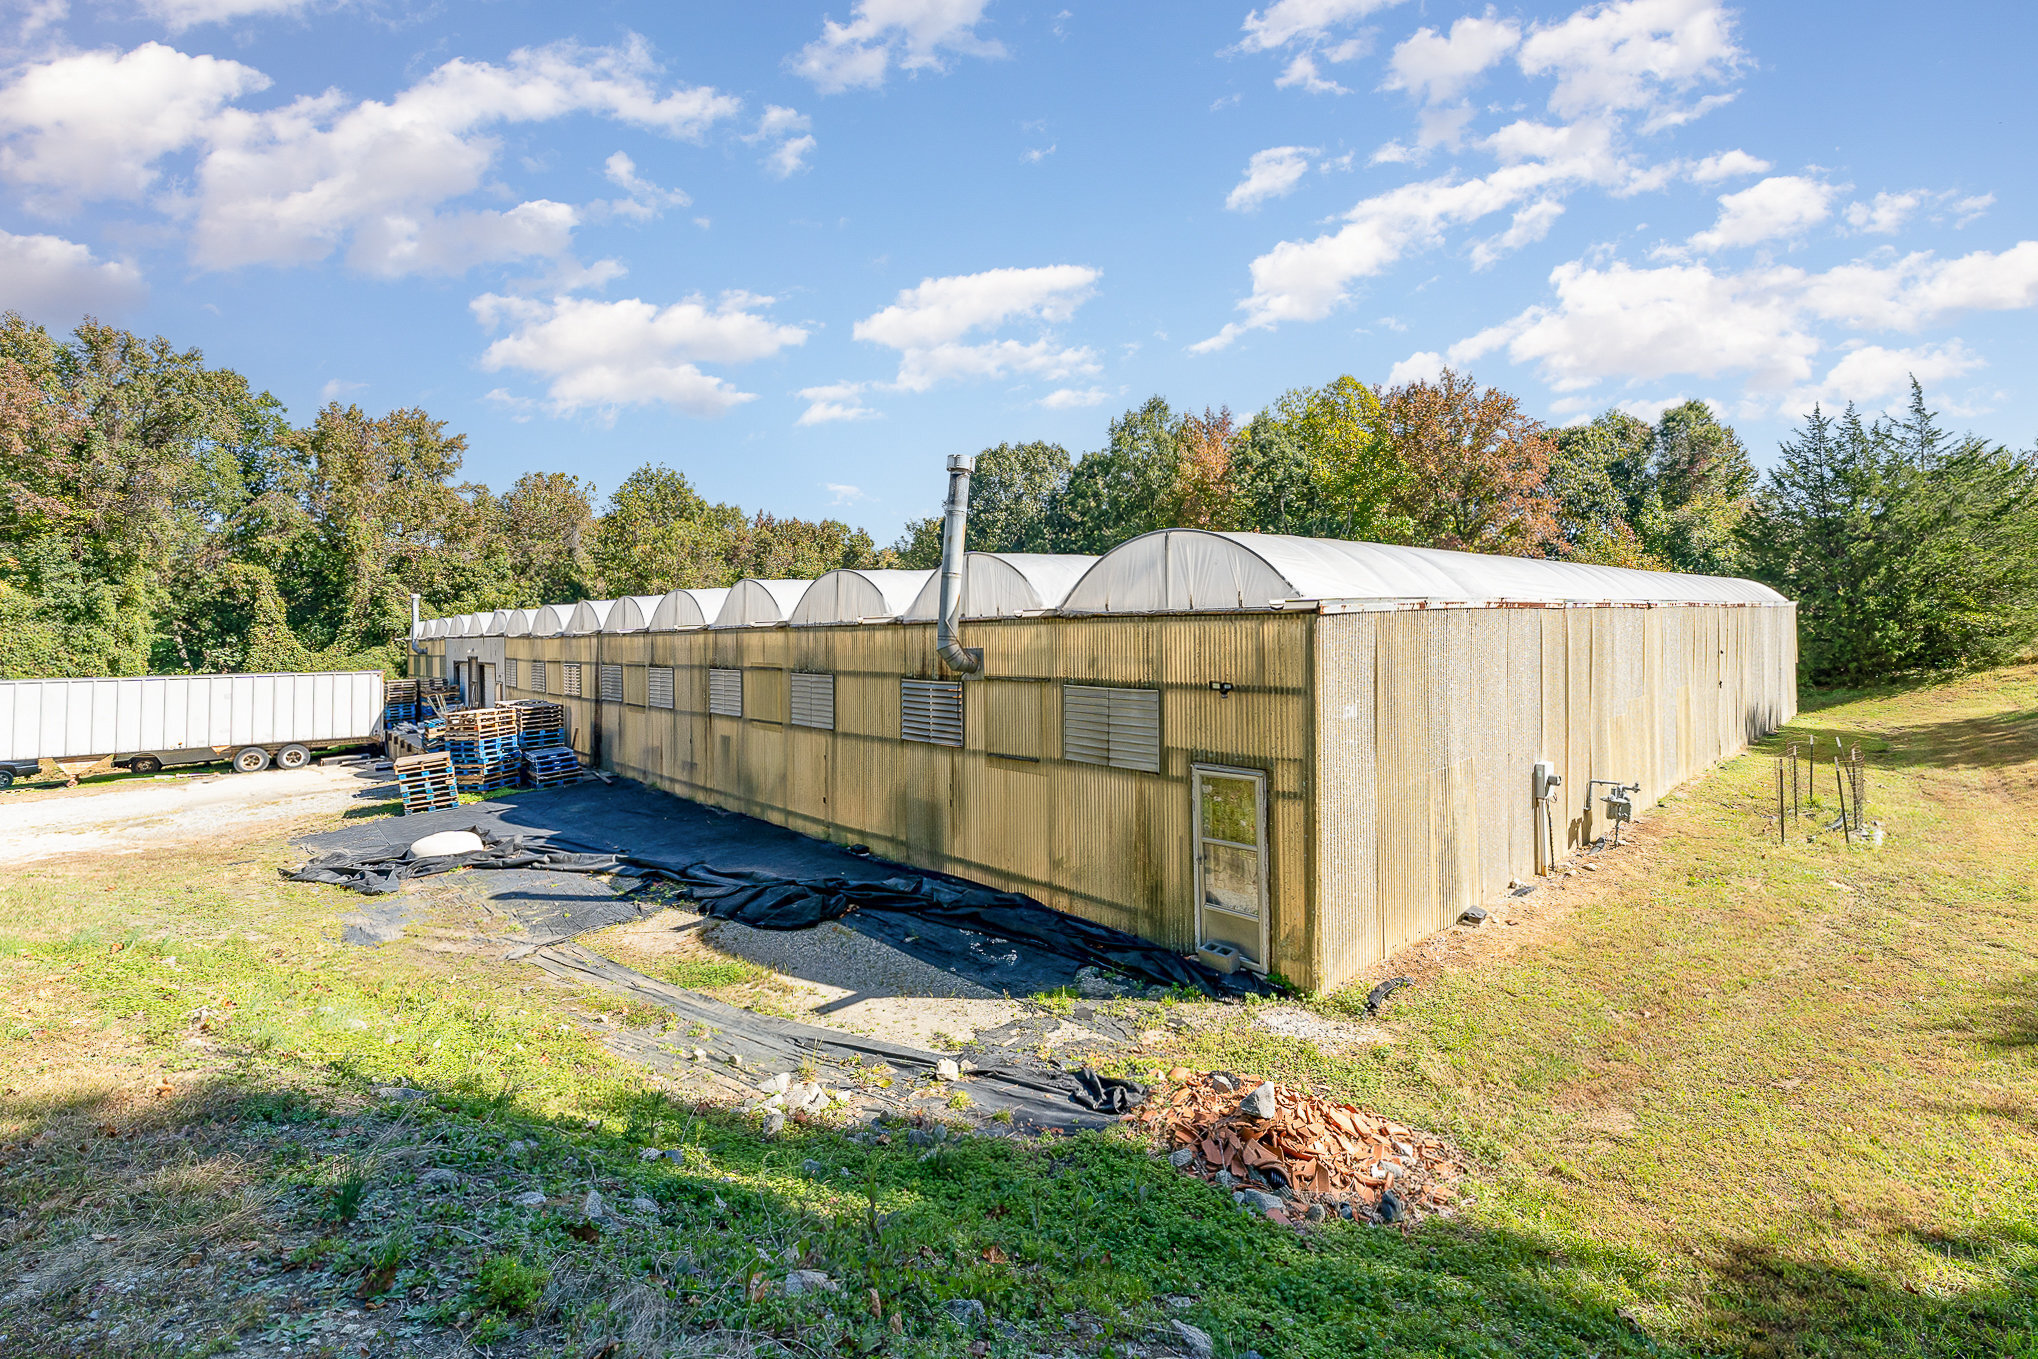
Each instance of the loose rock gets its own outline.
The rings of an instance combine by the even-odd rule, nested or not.
[[[1211,1359],[1214,1354],[1214,1343],[1212,1337],[1201,1329],[1179,1319],[1170,1319],[1169,1326],[1188,1354],[1195,1359]]]
[[[943,1310],[957,1323],[966,1327],[975,1328],[983,1326],[987,1318],[986,1308],[980,1300],[972,1298],[954,1298],[943,1303]]]
[[[513,1202],[516,1206],[526,1208],[535,1208],[544,1206],[548,1200],[542,1192],[530,1191],[516,1196]]]
[[[633,1211],[641,1215],[656,1217],[660,1211],[660,1207],[656,1201],[640,1196],[633,1199],[630,1205]]]
[[[1196,1158],[1195,1149],[1186,1147],[1169,1154],[1169,1163],[1176,1169],[1186,1169],[1193,1164]]]
[[[959,1080],[961,1076],[960,1066],[952,1059],[943,1058],[937,1061],[934,1072],[937,1079],[944,1081],[952,1081]]]
[[[590,1220],[597,1220],[603,1217],[606,1212],[605,1202],[598,1190],[589,1190],[585,1198],[582,1207],[583,1215]]]
[[[1273,1082],[1269,1081],[1261,1084],[1243,1099],[1239,1106],[1239,1113],[1244,1117],[1260,1120],[1272,1119],[1278,1110]]]
[[[460,1176],[452,1170],[440,1168],[426,1171],[418,1179],[418,1187],[433,1190],[443,1190],[457,1187],[460,1182]]]
[[[840,1285],[824,1272],[816,1270],[793,1270],[787,1276],[784,1283],[784,1291],[790,1298],[817,1292],[840,1292]]]

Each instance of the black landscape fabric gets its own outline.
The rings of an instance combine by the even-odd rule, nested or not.
[[[1212,997],[1272,992],[1270,985],[1249,973],[1224,974],[1136,936],[1054,910],[1023,895],[998,891],[942,875],[900,870],[900,875],[873,882],[834,877],[792,878],[761,870],[720,870],[704,862],[680,863],[615,852],[590,852],[552,837],[502,836],[486,825],[473,825],[487,848],[473,853],[416,859],[396,845],[328,852],[283,875],[290,880],[335,885],[374,896],[397,891],[405,881],[464,869],[533,869],[637,879],[635,891],[660,881],[675,885],[706,914],[769,930],[803,930],[857,911],[901,913],[1033,947],[1156,985],[1191,989]]]

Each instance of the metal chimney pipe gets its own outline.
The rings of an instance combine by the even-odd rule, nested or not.
[[[417,593],[411,593],[411,605],[412,617],[410,635],[410,648],[413,654],[423,654],[424,648],[419,644],[420,612],[421,596]]]
[[[941,570],[940,610],[937,625],[937,649],[949,668],[962,673],[977,673],[982,667],[982,649],[962,647],[959,636],[961,617],[966,525],[970,482],[975,460],[974,455],[952,454],[947,459],[949,487],[944,509],[943,546]]]

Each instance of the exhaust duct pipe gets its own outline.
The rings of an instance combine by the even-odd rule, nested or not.
[[[937,648],[944,662],[954,671],[969,674],[982,670],[982,648],[964,648],[959,636],[961,618],[966,526],[970,480],[975,460],[974,455],[952,454],[946,459],[949,478],[948,496],[944,506],[943,548],[941,570],[940,609],[937,625]]]
[[[424,654],[424,649],[419,643],[421,595],[413,592],[410,597],[412,616],[409,643],[412,654]]]

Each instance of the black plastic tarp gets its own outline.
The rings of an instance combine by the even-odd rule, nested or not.
[[[898,913],[1026,945],[1155,985],[1188,988],[1213,997],[1266,992],[1267,984],[1248,973],[1225,974],[1131,934],[1053,910],[1024,895],[998,891],[955,878],[898,868],[897,875],[872,881],[842,877],[793,877],[765,870],[717,868],[703,861],[683,862],[625,853],[591,850],[564,837],[502,835],[486,824],[473,824],[487,848],[471,853],[415,860],[397,845],[334,850],[283,874],[291,880],[336,885],[372,895],[395,892],[408,880],[465,869],[536,870],[581,874],[602,874],[633,881],[626,894],[660,882],[675,885],[702,913],[767,930],[801,930],[857,912]]]

